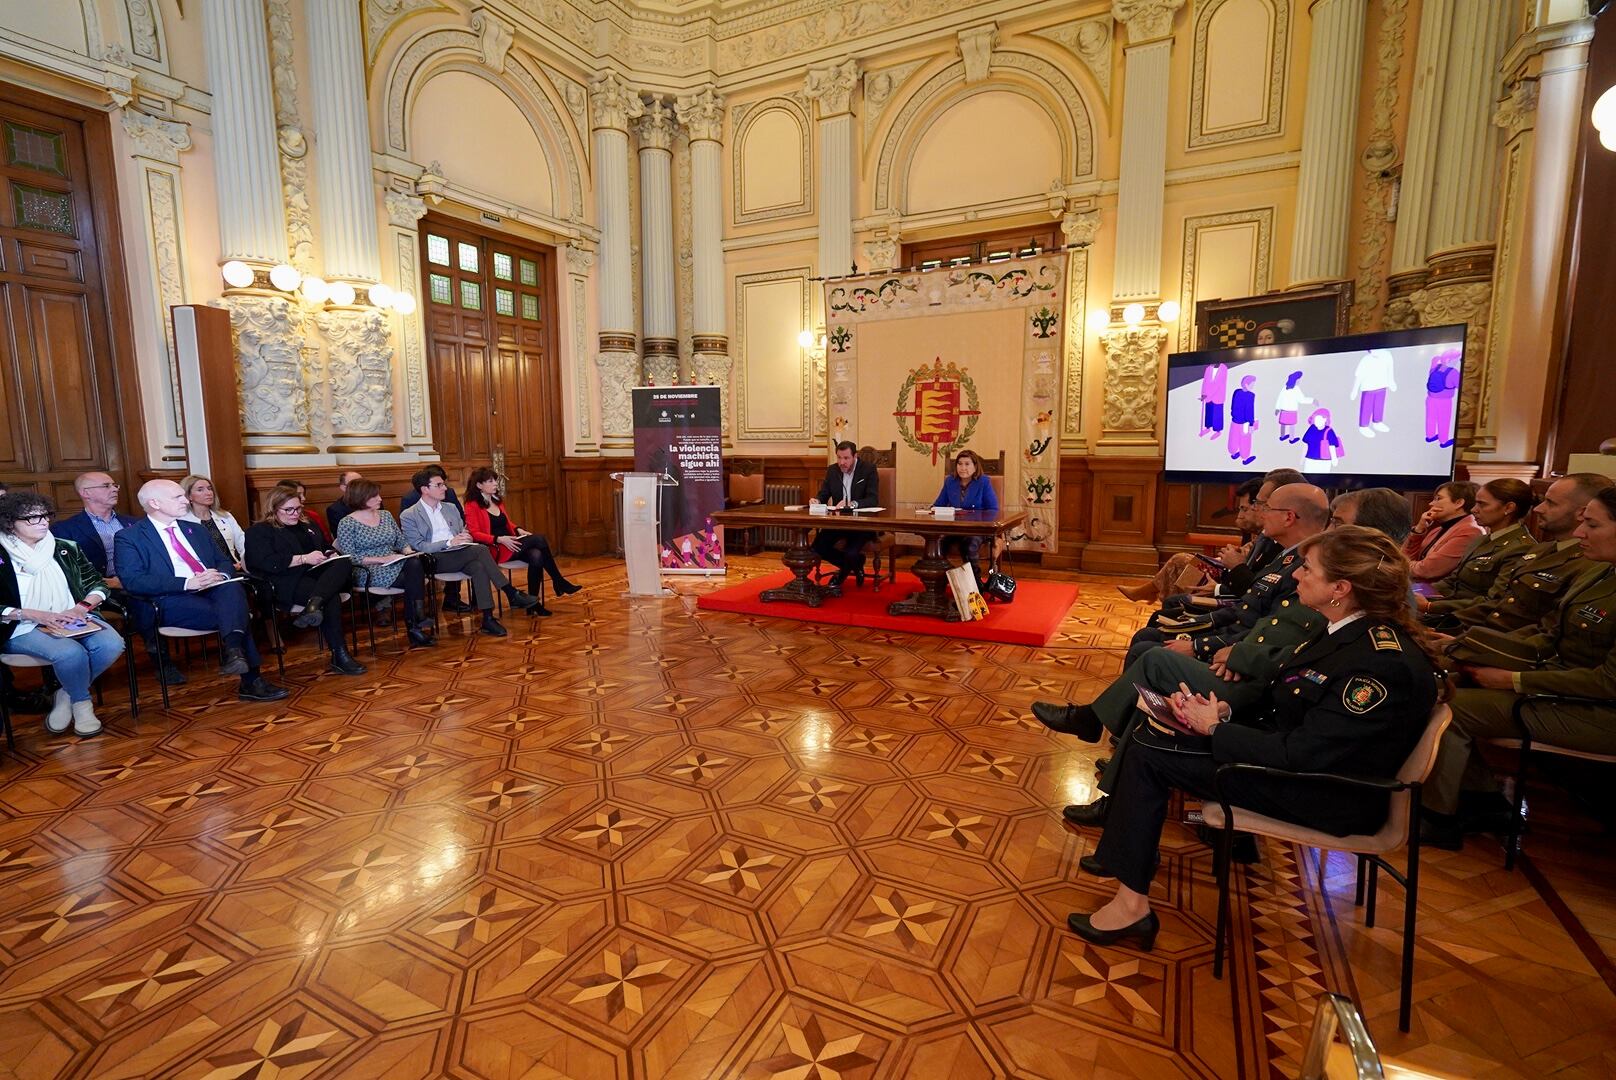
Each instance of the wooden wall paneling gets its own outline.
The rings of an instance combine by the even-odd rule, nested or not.
[[[229,312],[218,307],[199,305],[177,305],[169,310],[181,373],[179,403],[187,434],[187,470],[209,476],[218,497],[219,505],[233,513],[250,505],[246,476],[243,426],[239,404],[238,368]]]
[[[615,495],[617,484],[608,474],[632,468],[632,460],[620,457],[563,457],[559,465],[563,494],[562,502],[567,514],[565,529],[561,537],[561,551],[567,555],[587,556],[604,554],[612,548],[615,517]]]
[[[1058,477],[1059,493],[1058,546],[1056,552],[1043,554],[1042,565],[1053,568],[1078,569],[1081,565],[1083,548],[1090,538],[1089,523],[1093,479],[1088,466],[1090,458],[1076,454],[1060,456]]]
[[[1090,506],[1090,539],[1082,550],[1081,567],[1084,571],[1152,573],[1159,564],[1159,554],[1153,542],[1157,505],[1157,490],[1163,458],[1093,457],[1088,459],[1088,467],[1093,476]]]

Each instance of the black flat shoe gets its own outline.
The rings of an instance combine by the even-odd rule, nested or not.
[[[292,620],[292,626],[304,629],[312,628],[319,625],[323,622],[322,601],[317,598],[311,598],[303,610],[295,615]]]
[[[540,617],[548,617],[555,614],[542,604],[537,604],[529,609],[527,613],[531,616]]]
[[[470,613],[476,610],[472,605],[462,600],[456,599],[451,600],[447,599],[441,605],[443,610],[458,614],[463,614]]]
[[[539,606],[539,601],[535,596],[518,590],[513,590],[506,593],[507,599],[513,608],[525,610]]]
[[[508,636],[508,631],[497,619],[491,616],[484,616],[478,632],[489,636],[504,637]]]
[[[413,627],[407,631],[408,640],[412,646],[421,647],[434,647],[437,643],[436,638]]]
[[[1089,705],[1061,704],[1041,701],[1032,703],[1031,710],[1034,716],[1048,728],[1059,733],[1073,735],[1086,742],[1097,742],[1104,731],[1104,725]]]
[[[1104,827],[1107,818],[1109,807],[1109,796],[1102,796],[1090,804],[1066,806],[1062,812],[1063,819],[1075,825],[1085,827]]]
[[[260,677],[256,677],[242,684],[238,692],[238,699],[242,701],[265,702],[282,700],[289,696],[289,691],[285,688],[269,683]]]
[[[1104,946],[1114,945],[1132,938],[1137,940],[1138,945],[1143,951],[1150,952],[1161,926],[1155,912],[1151,911],[1134,923],[1116,930],[1101,930],[1094,927],[1088,914],[1074,913],[1069,915],[1067,921],[1068,928],[1077,935],[1094,944]]]
[[[1097,878],[1108,879],[1115,878],[1114,874],[1104,867],[1095,855],[1091,854],[1081,858],[1079,862],[1079,868],[1085,873]]]
[[[327,669],[332,673],[348,676],[356,676],[365,674],[367,670],[366,666],[358,662],[347,654],[339,653],[333,655]]]
[[[561,580],[552,582],[552,591],[558,596],[570,595],[582,590],[582,586],[563,579]]]
[[[219,670],[220,674],[227,675],[246,675],[250,669],[243,650],[239,648],[226,647],[223,651],[223,658]]]

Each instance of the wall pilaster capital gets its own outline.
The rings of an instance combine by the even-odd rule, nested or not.
[[[826,119],[850,112],[852,92],[859,82],[859,73],[857,61],[851,57],[840,63],[810,68],[806,77],[804,91],[806,96],[817,104],[819,119]]]
[[[1087,246],[1093,243],[1096,238],[1100,225],[1100,210],[1081,211],[1074,208],[1067,211],[1062,218],[1061,225],[1062,234],[1067,245]]]
[[[479,6],[473,10],[470,21],[471,29],[477,33],[482,60],[485,67],[497,74],[505,72],[509,51],[514,41],[515,31],[514,26],[487,7]]]
[[[135,145],[135,155],[172,165],[178,165],[180,153],[193,147],[188,124],[158,118],[132,108],[123,108],[120,113],[120,120],[125,131]]]
[[[1507,137],[1512,138],[1524,131],[1535,127],[1538,98],[1538,80],[1533,78],[1522,78],[1510,85],[1508,92],[1495,111],[1492,119],[1494,124],[1506,132]]]
[[[997,27],[995,23],[960,31],[958,35],[959,49],[965,65],[965,83],[970,86],[987,78],[993,50],[997,41]]]
[[[1124,26],[1127,32],[1129,45],[1136,45],[1171,36],[1174,17],[1186,0],[1113,0],[1112,17]]]
[[[413,231],[427,211],[426,201],[419,196],[393,190],[384,192],[384,203],[391,225]]]
[[[643,114],[644,106],[638,94],[627,86],[615,73],[608,73],[591,85],[591,121],[593,129],[609,129],[627,132],[630,121],[637,119]]]
[[[595,265],[597,254],[594,248],[574,241],[565,247],[566,262],[570,273],[584,275],[588,273]]]
[[[707,86],[692,94],[680,95],[676,101],[677,118],[685,127],[692,142],[699,141],[721,141],[724,110],[723,99],[713,86]]]
[[[637,125],[641,148],[670,152],[678,129],[674,111],[668,104],[663,94],[652,94],[642,105],[642,112]]]

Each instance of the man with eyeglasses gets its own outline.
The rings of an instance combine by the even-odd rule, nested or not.
[[[220,632],[223,674],[240,676],[239,700],[260,702],[281,700],[290,692],[261,678],[260,659],[249,626],[250,612],[245,589],[239,582],[229,582],[235,567],[199,524],[181,519],[190,509],[184,490],[172,480],[154,479],[141,486],[138,500],[149,516],[118,533],[115,542],[117,563],[125,587],[130,593],[158,601],[165,625]]]
[[[127,612],[135,630],[143,640],[154,667],[161,662],[155,630],[156,611],[150,604],[132,597],[123,587],[117,564],[115,538],[119,532],[137,523],[138,519],[120,513],[117,509],[121,491],[120,485],[106,472],[81,473],[74,481],[75,490],[83,504],[84,510],[53,523],[52,531],[57,537],[75,542],[96,569],[113,589],[112,599]],[[187,679],[178,667],[170,663],[163,674],[169,684],[183,684]]]

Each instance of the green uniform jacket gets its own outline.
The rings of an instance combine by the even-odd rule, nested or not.
[[[1534,545],[1534,540],[1522,525],[1517,524],[1484,536],[1465,556],[1458,567],[1434,586],[1442,600],[1471,600],[1486,597],[1496,581],[1511,571],[1518,561]]]
[[[1297,602],[1280,609],[1271,617],[1260,621],[1244,638],[1232,644],[1227,667],[1247,678],[1265,683],[1271,682],[1277,675],[1281,666],[1295,654],[1300,644],[1313,638],[1327,626],[1326,617]]]
[[[1478,600],[1438,600],[1430,604],[1424,618],[1428,624],[1440,626],[1446,616],[1457,619],[1460,628],[1484,626],[1497,631],[1510,632],[1534,626],[1553,611],[1570,583],[1594,565],[1582,557],[1578,540],[1566,540],[1535,545],[1521,554],[1510,571],[1499,576],[1486,596]]]
[[[1552,654],[1539,670],[1521,672],[1516,679],[1522,693],[1559,694],[1616,700],[1616,569],[1608,564],[1595,564],[1597,568],[1575,579],[1556,611],[1539,626],[1535,643],[1543,654],[1552,648]]]

